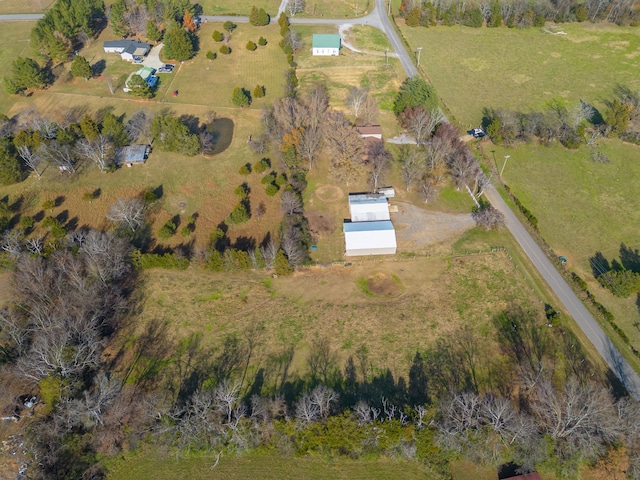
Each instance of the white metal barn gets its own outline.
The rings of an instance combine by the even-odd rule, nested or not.
[[[349,194],[349,200],[350,216],[352,222],[360,222],[383,221],[390,220],[389,208],[387,199],[385,195],[380,193],[374,194]]]
[[[357,222],[344,222],[343,227],[345,238],[345,256],[355,256],[374,255],[395,254],[397,246],[395,230],[390,220],[385,221]]]

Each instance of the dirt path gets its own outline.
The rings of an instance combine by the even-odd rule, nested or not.
[[[439,212],[428,211],[407,203],[399,202],[391,202],[398,207],[398,213],[391,213],[391,219],[395,227],[399,251],[410,252],[418,252],[426,247],[436,246],[455,237],[476,225],[470,214],[450,214]]]

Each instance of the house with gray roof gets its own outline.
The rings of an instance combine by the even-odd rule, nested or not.
[[[133,61],[135,57],[143,57],[147,55],[151,49],[151,45],[146,43],[140,42],[136,40],[118,40],[114,41],[105,41],[103,45],[104,51],[107,53],[120,53],[122,60]]]

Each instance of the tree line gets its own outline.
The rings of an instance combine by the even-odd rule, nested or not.
[[[528,2],[523,0],[488,0],[455,2],[450,0],[436,0],[432,1],[416,0],[402,0],[399,12],[405,19],[407,25],[413,27],[442,25],[449,26],[457,24],[478,28],[485,26],[491,28],[503,26],[512,28],[543,27],[547,21],[556,23],[579,22],[597,22],[604,21],[626,26],[637,26],[640,21],[640,16],[636,3],[626,0],[589,0],[585,2],[574,0],[561,0]]]

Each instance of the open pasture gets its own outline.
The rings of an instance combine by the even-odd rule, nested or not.
[[[482,117],[482,108],[505,108],[523,111],[543,108],[549,101],[557,99],[571,105],[582,99],[599,107],[616,84],[626,85],[633,90],[640,88],[640,38],[637,34],[637,29],[605,24],[568,24],[527,29],[448,27],[424,28],[407,28],[399,18],[398,23],[412,50],[423,47],[420,63],[456,121],[465,126],[478,124]]]

